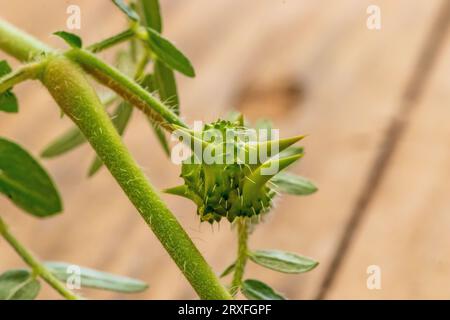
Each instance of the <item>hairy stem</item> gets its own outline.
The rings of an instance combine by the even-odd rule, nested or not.
[[[100,158],[110,171],[130,200],[150,227],[199,295],[203,299],[226,299],[230,297],[200,253],[175,217],[161,200],[123,144],[121,139],[100,102],[94,90],[88,82],[81,68],[69,59],[63,56],[53,58],[49,61],[43,74],[42,81],[61,108],[78,126],[97,153]]]
[[[135,207],[152,230],[195,290],[202,299],[231,299],[230,295],[220,283],[217,277],[177,220],[160,198],[126,148],[103,107],[95,91],[87,80],[85,75],[79,66],[64,56],[55,56],[48,59],[45,69],[42,73],[42,81],[61,108],[73,121],[80,129]],[[45,45],[40,45],[38,40],[34,39],[24,44],[18,41],[19,45],[16,49],[13,45],[16,38],[21,38],[24,33],[15,28],[4,28],[5,24],[0,21],[0,49],[6,49],[10,53],[20,58],[27,56],[26,52],[29,48],[33,53],[38,51]],[[152,103],[166,107],[155,99]],[[131,81],[131,86],[136,84]],[[27,35],[26,39],[32,38]]]
[[[115,68],[107,64],[91,53],[87,51],[79,49],[74,49],[67,52],[65,55],[82,66],[86,71],[94,76],[101,83],[113,90],[125,100],[137,107],[152,119],[170,132],[174,131],[173,125],[177,125],[183,127],[188,127],[180,118],[158,99],[133,80],[125,75]]]
[[[35,38],[12,25],[5,21],[0,18],[0,48],[5,52],[21,61],[26,62],[33,60],[36,57],[43,53],[48,53],[53,51],[52,49]]]
[[[23,260],[33,271],[37,275],[40,277],[65,298],[69,300],[77,300],[81,298],[79,297],[65,287],[63,283],[58,280],[42,263],[36,258],[14,237],[0,216],[0,233],[2,236],[11,246]]]
[[[245,269],[246,264],[248,259],[248,244],[247,246],[248,238],[248,227],[245,218],[240,218],[237,220],[238,246],[237,259],[235,265],[233,278],[230,291],[233,296],[237,294],[238,291],[241,286]]]
[[[7,74],[0,78],[0,94],[6,91],[15,85],[29,79],[33,79],[37,78],[42,68],[43,63],[39,62],[40,63],[31,63],[23,66],[12,72]]]

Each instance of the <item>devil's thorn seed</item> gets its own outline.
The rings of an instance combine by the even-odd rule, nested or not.
[[[207,142],[208,146],[216,152],[220,152],[222,159],[221,163],[216,162],[209,164],[205,161],[196,164],[194,160],[195,154],[182,164],[182,176],[185,185],[166,190],[167,192],[187,197],[196,203],[198,215],[202,221],[217,222],[224,218],[231,222],[238,217],[253,217],[269,211],[272,207],[272,199],[276,193],[273,189],[269,180],[272,176],[262,176],[259,167],[266,164],[257,159],[256,163],[252,163],[248,155],[249,145],[246,141],[249,137],[244,133],[250,129],[245,127],[242,123],[219,120],[210,124],[206,124],[203,128],[201,139],[205,141],[204,137],[217,137],[212,131],[219,131],[222,139],[210,138]],[[276,141],[280,146],[278,152],[301,139],[301,136],[289,139]],[[299,158],[291,159],[285,158],[274,160],[280,163],[280,170]],[[270,154],[269,161],[275,154]],[[231,155],[232,163],[228,160]],[[232,131],[231,135],[226,132]]]

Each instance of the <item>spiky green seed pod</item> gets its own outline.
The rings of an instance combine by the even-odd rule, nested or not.
[[[189,146],[194,150],[193,156],[183,162],[181,175],[185,184],[165,190],[165,192],[189,198],[197,204],[197,212],[200,217],[201,221],[218,222],[224,217],[233,222],[236,217],[253,217],[268,212],[273,206],[272,200],[276,193],[269,181],[276,174],[300,158],[304,154],[296,147],[294,152],[288,152],[287,148],[304,137],[302,136],[274,141],[263,141],[257,140],[256,131],[251,131],[243,125],[243,119],[239,118],[236,122],[220,120],[204,126],[202,132],[196,133],[189,130],[180,128],[181,136],[190,138]],[[207,155],[214,158],[214,162],[205,158]],[[271,168],[275,168],[274,172],[267,171]]]

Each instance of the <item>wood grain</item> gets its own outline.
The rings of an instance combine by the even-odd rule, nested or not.
[[[359,193],[367,178],[388,125],[400,106],[400,101],[441,1],[401,0],[395,1],[377,0],[382,12],[382,30],[370,31],[366,26],[366,8],[372,1],[361,0],[243,1],[172,0],[163,2],[165,32],[192,60],[198,74],[194,80],[178,76],[183,117],[189,122],[196,120],[211,121],[233,109],[243,110],[252,121],[260,117],[271,117],[283,136],[301,133],[310,134],[305,143],[307,154],[302,163],[293,170],[314,180],[321,189],[316,195],[303,198],[286,196],[280,200],[274,213],[252,236],[251,247],[256,249],[277,248],[301,253],[316,258],[321,264],[315,271],[301,276],[279,274],[249,264],[248,277],[260,278],[291,298],[312,298],[316,296],[344,231]],[[192,290],[107,172],[103,169],[93,180],[84,178],[93,154],[87,145],[61,158],[44,162],[61,188],[66,210],[60,217],[39,221],[20,212],[4,199],[0,199],[0,213],[12,226],[18,237],[44,259],[67,261],[143,279],[151,284],[146,293],[127,296],[88,290],[85,295],[94,298],[196,298]],[[419,168],[419,160],[407,157],[413,146],[408,147],[403,156],[391,164],[401,181],[395,190],[398,214],[404,216],[383,242],[376,238],[377,230],[392,220],[389,201],[379,201],[382,218],[371,213],[361,229],[372,230],[373,237],[363,237],[359,233],[342,273],[329,297],[365,297],[368,293],[360,288],[370,252],[378,253],[375,260],[390,259],[397,253],[391,244],[398,232],[403,232],[403,251],[411,250],[423,239],[422,250],[429,249],[445,224],[444,175],[446,162],[444,150],[446,129],[438,127],[441,139],[432,142],[422,137],[414,144],[416,152],[432,144],[437,157],[428,158],[437,164],[431,169]],[[22,110],[19,115],[0,115],[0,134],[18,141],[37,154],[48,141],[71,125],[68,119],[59,120],[59,111],[43,88],[38,83],[27,83],[17,88]],[[233,260],[235,253],[233,232],[227,223],[222,223],[220,229],[198,224],[193,204],[176,197],[163,195],[170,208],[174,211],[207,259],[218,272]],[[63,48],[63,43],[49,34],[65,27],[67,1],[41,0],[32,2],[0,0],[1,16],[56,47]],[[167,162],[144,118],[136,113],[124,140],[153,183],[161,188],[179,184],[179,167]],[[124,18],[108,1],[77,0],[82,12],[82,28],[79,33],[88,44],[122,29]],[[413,116],[418,127],[432,124],[434,118],[444,125],[445,72],[433,76],[427,96],[434,103],[433,114],[426,117],[422,125],[420,115]],[[416,200],[420,190],[427,190],[430,196],[415,205],[401,187],[409,184],[412,175],[429,184],[416,189]],[[437,200],[436,223],[424,223],[425,211],[417,211],[416,219],[408,219],[408,208],[422,208],[433,199]],[[0,270],[23,265],[11,250],[0,241]],[[400,296],[415,282],[413,272],[403,277],[401,268],[393,268],[391,277],[398,277],[397,292]],[[429,273],[430,286],[416,286],[418,296],[426,296],[441,277]],[[415,242],[406,241],[408,228],[422,229]],[[427,255],[402,255],[401,265]],[[46,288],[40,298],[58,298],[50,288]],[[446,260],[437,254],[445,263],[433,265],[445,275]],[[448,67],[448,55],[441,55],[440,65]],[[432,190],[438,190],[440,197],[432,198]],[[357,269],[351,268],[353,261],[359,262]],[[112,54],[103,54],[108,60]]]
[[[450,283],[450,259],[448,253],[449,240],[448,231],[450,224],[449,182],[450,174],[450,152],[446,145],[450,137],[450,128],[448,121],[450,114],[448,103],[450,96],[450,60],[450,37],[446,37],[446,48],[441,52],[432,78],[426,87],[424,96],[408,122],[408,127],[392,160],[385,177],[369,208],[363,223],[352,243],[341,270],[327,297],[332,298],[403,299],[449,299],[449,294],[447,289]],[[368,290],[366,283],[367,275],[366,270],[369,265],[378,265],[381,271],[381,290]]]

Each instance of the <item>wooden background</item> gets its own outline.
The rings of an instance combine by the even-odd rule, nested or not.
[[[293,299],[330,298],[406,298],[450,298],[450,67],[449,0],[271,0],[163,0],[165,32],[191,59],[197,71],[196,79],[179,78],[182,111],[187,122],[195,120],[211,121],[235,108],[242,110],[251,120],[271,116],[283,136],[302,133],[310,134],[305,143],[307,155],[293,170],[316,181],[320,189],[315,195],[305,198],[285,196],[266,223],[258,228],[251,239],[251,248],[274,248],[294,251],[316,258],[321,265],[313,272],[299,276],[280,274],[249,264],[247,276],[261,279]],[[148,299],[195,298],[193,291],[105,169],[92,179],[86,179],[86,171],[93,154],[89,146],[85,146],[67,155],[44,163],[58,184],[65,203],[64,215],[41,221],[19,212],[4,198],[0,198],[0,213],[22,241],[43,259],[66,261],[143,279],[151,285],[149,291],[135,295],[123,295],[91,290],[82,292],[91,298],[143,298]],[[122,30],[125,20],[109,1],[0,0],[0,16],[10,21],[55,47],[65,48],[51,33],[65,28],[67,5],[76,3],[81,6],[82,28],[79,33],[87,44]],[[0,114],[0,134],[23,144],[36,155],[51,139],[70,126],[69,119],[59,119],[59,109],[39,83],[26,83],[16,88],[22,110],[19,115]],[[193,204],[180,198],[162,195],[217,272],[232,261],[235,254],[233,231],[224,221],[218,230],[198,223]],[[136,113],[124,140],[152,182],[160,189],[178,184],[179,167],[167,162],[143,117]],[[0,240],[0,271],[24,265],[11,249]],[[378,32],[366,28],[367,8],[370,4],[380,5],[383,26]],[[381,266],[382,290],[367,290],[367,268],[370,264]],[[50,288],[46,287],[40,298],[59,298]]]

